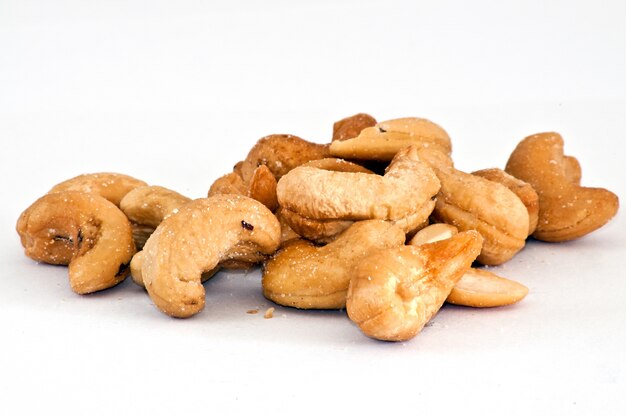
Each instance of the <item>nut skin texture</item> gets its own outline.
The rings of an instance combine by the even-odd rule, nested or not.
[[[473,175],[479,176],[492,181],[500,183],[508,188],[518,196],[524,205],[525,205],[529,215],[529,228],[528,235],[531,235],[537,227],[539,211],[539,199],[537,193],[530,184],[514,177],[503,170],[496,168],[491,168],[472,172]]]
[[[435,148],[447,154],[451,153],[451,141],[446,131],[438,125],[426,119],[420,118],[402,118],[381,122],[375,126],[362,129],[358,136],[348,140],[336,140],[331,143],[329,150],[331,155],[348,159],[386,161],[391,161],[399,150],[407,146],[414,145],[421,147]]]
[[[53,193],[63,191],[78,191],[88,193],[94,193],[100,195],[119,207],[121,199],[128,193],[135,188],[148,185],[145,182],[124,174],[104,172],[102,173],[93,173],[80,175],[62,182],[54,186],[48,193]]]
[[[60,191],[42,196],[22,213],[18,220],[16,228],[27,256],[35,260],[53,264],[69,265],[68,270],[70,285],[73,291],[79,294],[86,294],[106,289],[116,285],[125,279],[128,274],[128,266],[135,251],[130,221],[113,203],[96,194],[73,191]]]
[[[201,282],[201,273],[214,269],[221,262],[231,260],[258,261],[273,253],[279,247],[281,234],[280,225],[276,217],[262,204],[254,199],[237,195],[218,195],[208,198],[197,199],[181,207],[179,211],[165,219],[147,241],[143,251],[143,261],[141,272],[146,289],[156,306],[162,311],[170,316],[182,318],[189,317],[201,311],[205,303],[205,292]]]
[[[435,208],[431,217],[436,222],[443,222],[456,226],[460,231],[475,230],[481,233],[485,241],[477,261],[485,265],[499,265],[509,260],[524,247],[529,228],[529,218],[528,211],[518,196],[502,184],[454,169],[450,157],[437,151],[421,149],[419,154],[433,169],[441,182],[441,189],[438,194]]]
[[[364,260],[356,267],[348,289],[346,307],[349,318],[358,325],[362,332],[371,338],[388,341],[405,341],[414,337],[439,310],[455,284],[469,268],[480,251],[483,239],[477,231],[467,231],[458,234],[446,240],[417,246],[404,246],[378,251]]]
[[[281,206],[307,218],[325,220],[354,220],[375,219],[398,220],[413,214],[432,199],[439,189],[439,181],[431,169],[418,158],[416,147],[410,146],[400,151],[389,166],[384,176],[347,172],[333,172],[310,167],[298,167],[279,180],[277,188],[278,201]]]
[[[532,135],[522,140],[510,156],[505,169],[508,173],[532,185],[539,197],[539,218],[537,227],[532,236],[539,240],[550,242],[559,242],[577,239],[601,227],[614,217],[619,207],[618,197],[607,189],[581,187],[576,179],[580,177],[575,171],[573,159],[568,159],[563,153],[564,142],[560,134],[551,132]]]
[[[356,137],[357,137],[364,128],[376,126],[377,122],[376,119],[365,113],[359,113],[340,120],[334,123],[332,141],[342,141]]]
[[[262,282],[264,296],[280,305],[304,309],[340,309],[345,307],[346,295],[353,268],[371,253],[380,249],[400,246],[404,244],[405,234],[400,228],[381,220],[369,220],[355,223],[332,242],[322,247],[317,247],[307,240],[294,241],[275,254],[265,263]]]

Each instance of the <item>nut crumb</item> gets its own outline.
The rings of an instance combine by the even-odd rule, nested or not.
[[[251,309],[246,311],[247,314],[257,314],[259,311],[259,309]]]
[[[274,307],[269,307],[265,312],[264,317],[265,319],[269,319],[273,318],[273,316],[275,309]]]

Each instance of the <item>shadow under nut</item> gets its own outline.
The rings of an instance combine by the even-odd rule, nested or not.
[[[217,195],[212,197],[195,200],[183,206],[177,213],[166,218],[159,226],[144,246],[143,262],[141,271],[146,289],[157,307],[168,315],[182,318],[191,316],[202,310],[205,304],[205,290],[201,283],[201,273],[214,269],[224,259],[237,259],[239,253],[246,259],[253,253],[270,256],[280,245],[280,225],[276,217],[262,204],[254,199],[237,195]]]
[[[32,204],[20,217],[16,227],[27,256],[39,261],[55,264],[69,264],[68,274],[72,290],[80,294],[86,294],[109,288],[124,280],[128,274],[130,261],[135,252],[131,224],[124,214],[115,205],[99,195],[73,191],[64,191],[45,195]]]

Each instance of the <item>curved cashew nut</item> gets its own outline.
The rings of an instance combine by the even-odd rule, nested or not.
[[[377,122],[373,117],[365,113],[359,113],[352,116],[336,121],[333,125],[333,132],[332,141],[342,141],[357,137],[364,128],[376,126]]]
[[[506,172],[532,185],[539,197],[539,218],[537,227],[532,236],[537,239],[550,242],[560,242],[579,238],[603,226],[617,213],[619,205],[618,197],[607,189],[580,187],[576,179],[581,176],[575,172],[575,159],[563,155],[563,138],[558,133],[543,133],[530,136],[521,141],[511,155],[506,166]]]
[[[438,194],[435,208],[431,217],[437,222],[444,222],[455,226],[460,230],[478,230],[485,240],[482,251],[477,260],[486,265],[495,265],[505,263],[524,247],[529,228],[529,216],[528,211],[518,196],[502,184],[460,171],[453,167],[451,159],[446,155],[434,150],[420,149],[419,156],[432,167],[441,182],[441,189]]]
[[[176,317],[189,317],[203,309],[205,302],[205,292],[201,282],[201,274],[216,267],[221,261],[255,256],[261,258],[274,252],[280,244],[280,226],[278,220],[264,205],[253,199],[237,195],[217,195],[210,198],[197,199],[181,207],[177,213],[165,219],[147,241],[143,253],[143,264],[141,270],[145,286],[150,296],[158,308],[166,314]]]
[[[487,270],[470,267],[456,284],[446,299],[446,302],[458,305],[483,308],[509,305],[521,301],[528,293],[528,288],[518,282],[501,277]],[[442,223],[437,223],[429,226],[421,230],[409,241],[409,245],[417,246],[450,238],[458,232],[456,227]]]
[[[397,152],[408,145],[415,145],[420,147],[435,148],[447,154],[451,153],[451,141],[446,131],[438,125],[426,119],[420,118],[400,118],[379,123],[375,126],[362,129],[357,137],[341,141],[337,140],[333,141],[329,148],[330,154],[334,156],[351,159],[389,161],[393,159]]]
[[[531,235],[537,227],[539,211],[539,199],[537,193],[531,185],[507,173],[503,170],[494,168],[472,172],[472,175],[479,176],[492,181],[497,182],[505,186],[518,196],[521,201],[525,206],[529,215],[529,226],[528,235]]]
[[[62,182],[54,186],[48,193],[67,191],[78,191],[88,193],[94,193],[99,195],[119,206],[121,199],[130,191],[138,187],[148,185],[143,181],[139,180],[127,175],[116,173],[106,173],[93,173],[80,175]]]
[[[400,228],[381,220],[370,220],[355,223],[332,242],[322,247],[317,247],[307,240],[298,240],[290,243],[265,263],[262,284],[265,297],[281,305],[305,309],[340,309],[345,307],[346,295],[353,267],[375,250],[404,245],[405,235]]]
[[[142,248],[145,242],[162,220],[188,202],[192,200],[176,192],[160,186],[142,186],[134,189],[126,194],[120,202],[120,208],[131,221],[135,243],[138,248]]]
[[[86,294],[112,287],[125,279],[128,273],[128,265],[135,250],[130,223],[124,214],[113,204],[99,195],[73,191],[64,191],[44,195],[23,212],[18,220],[16,228],[27,256],[35,260],[53,264],[69,265],[69,279],[72,290],[80,294]]]
[[[427,165],[420,161],[415,148],[411,146],[399,152],[390,165],[384,176],[346,172],[335,172],[309,167],[299,167],[294,169],[279,180],[277,188],[278,199],[281,206],[307,218],[349,220],[378,219],[397,220],[413,214],[434,197],[439,189],[439,181],[433,172]]]
[[[358,325],[365,335],[379,340],[398,341],[407,340],[415,336],[441,307],[455,284],[469,268],[480,251],[483,239],[477,231],[466,231],[458,234],[446,240],[419,246],[404,246],[378,251],[362,261],[355,269],[348,291],[346,307],[349,318]]]

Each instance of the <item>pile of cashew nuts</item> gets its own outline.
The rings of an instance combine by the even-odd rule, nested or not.
[[[134,282],[143,287],[160,311],[182,319],[200,313],[206,301],[203,283],[222,268],[246,269],[262,265],[262,294],[276,304],[302,309],[342,309],[366,336],[380,340],[401,341],[413,338],[446,302],[471,307],[496,307],[520,302],[529,291],[523,284],[498,276],[482,267],[504,264],[524,248],[528,237],[552,243],[577,239],[603,226],[618,212],[619,198],[607,189],[582,187],[580,165],[574,157],[564,155],[564,141],[558,133],[541,133],[524,138],[512,152],[504,170],[493,168],[466,174],[453,166],[451,139],[443,128],[424,118],[404,118],[378,122],[368,114],[357,114],[334,123],[332,142],[318,145],[291,135],[271,135],[258,140],[245,159],[211,185],[206,198],[194,199],[119,173],[84,174],[56,185],[21,214],[16,227],[27,256],[39,262],[67,265],[71,289],[81,295],[114,287],[130,274]]]

